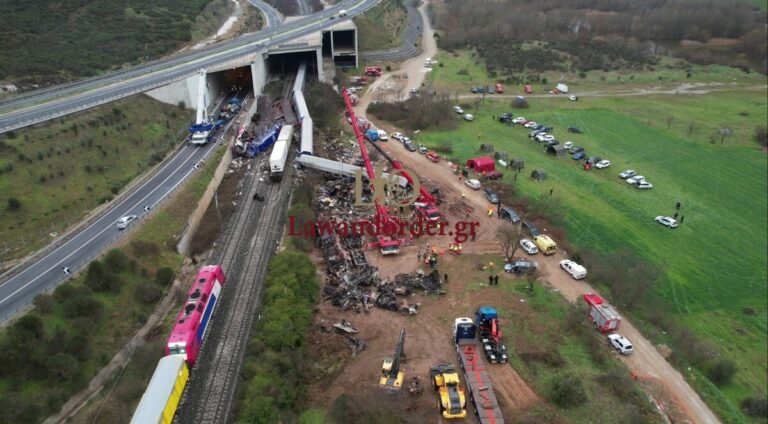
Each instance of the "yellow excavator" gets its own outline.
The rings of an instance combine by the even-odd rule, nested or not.
[[[454,367],[449,364],[433,365],[430,369],[430,377],[434,389],[438,391],[439,397],[438,406],[444,418],[451,419],[465,418],[467,414],[466,411],[466,399],[463,391],[460,386],[459,376]]]
[[[399,340],[392,358],[385,358],[382,367],[382,375],[379,384],[382,388],[393,390],[397,390],[401,389],[404,379],[404,373],[400,370],[401,360],[405,355],[404,350],[404,343],[406,334],[405,329],[401,329]]]

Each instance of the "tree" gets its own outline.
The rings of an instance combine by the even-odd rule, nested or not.
[[[37,311],[44,315],[50,313],[53,309],[55,304],[53,298],[50,294],[39,294],[34,298],[33,303]]]
[[[719,386],[726,385],[730,382],[737,371],[735,363],[729,359],[720,359],[711,365],[708,371],[708,375],[713,382]]]
[[[142,283],[136,287],[134,294],[135,299],[141,302],[148,304],[152,304],[157,302],[161,298],[162,294],[162,290],[156,285],[149,283]]]
[[[91,289],[96,291],[105,290],[106,286],[105,282],[106,280],[107,270],[105,266],[102,262],[98,260],[94,260],[89,264],[86,275],[85,280],[85,284]]]
[[[104,260],[105,265],[110,272],[120,272],[126,269],[128,262],[128,258],[122,250],[118,249],[111,249],[107,254]]]
[[[66,353],[60,353],[55,355],[48,357],[45,364],[49,375],[57,380],[69,380],[76,376],[80,369],[78,362],[75,357]]]
[[[63,305],[63,312],[65,317],[70,318],[75,318],[79,317],[90,318],[90,321],[100,318],[103,312],[104,307],[99,301],[89,296],[85,296],[81,295],[68,300]]]
[[[529,292],[533,292],[535,284],[538,280],[539,276],[539,272],[540,271],[536,270],[526,275],[525,282],[526,280],[526,286]]]
[[[501,226],[497,234],[497,239],[501,245],[502,251],[507,259],[512,258],[519,246],[519,243],[523,236],[522,226],[517,226],[510,223],[506,223]]]
[[[18,211],[21,207],[21,203],[18,199],[14,197],[10,197],[7,202],[7,209],[10,211]]]
[[[174,278],[175,274],[174,270],[169,267],[163,267],[159,269],[158,268],[155,278],[156,283],[161,286],[165,286],[172,282],[173,278]]]

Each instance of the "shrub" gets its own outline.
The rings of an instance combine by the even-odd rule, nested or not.
[[[730,382],[737,371],[735,363],[729,359],[720,359],[710,366],[708,370],[709,377],[716,385],[724,385],[730,383]]]
[[[136,240],[132,240],[131,245],[132,253],[136,256],[140,257],[149,256],[156,256],[160,254],[160,247],[157,243],[150,241]]]
[[[21,207],[21,203],[18,199],[14,197],[10,197],[7,202],[7,209],[10,211],[18,211]]]
[[[107,254],[104,260],[104,262],[108,270],[112,272],[120,272],[126,269],[128,264],[128,258],[122,250],[116,249],[111,249]]]
[[[37,311],[44,315],[50,313],[53,309],[55,304],[52,296],[48,294],[40,294],[35,297],[33,302],[35,307]]]
[[[765,126],[756,128],[754,133],[753,138],[760,146],[764,147],[768,147],[768,130]]]
[[[153,284],[149,283],[142,283],[136,287],[134,294],[134,298],[138,301],[142,302],[146,304],[152,304],[157,302],[162,296],[162,289]]]
[[[741,409],[748,415],[754,417],[763,418],[768,417],[768,400],[764,397],[752,397],[744,399],[740,402]]]
[[[93,290],[102,290],[103,285],[106,278],[107,270],[103,262],[95,260],[89,264],[86,275],[85,280],[85,284]]]
[[[159,285],[164,287],[170,283],[171,283],[175,275],[174,269],[167,267],[163,267],[158,269],[155,277],[155,282]]]
[[[582,382],[580,378],[570,373],[567,373],[558,375],[554,378],[552,386],[550,390],[550,397],[553,402],[564,408],[568,408],[582,404],[587,400],[587,395]]]
[[[63,313],[66,318],[82,318],[89,319],[89,322],[99,318],[102,316],[104,307],[99,301],[89,296],[77,296],[64,302],[63,307]]]

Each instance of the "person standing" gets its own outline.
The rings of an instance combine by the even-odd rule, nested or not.
[[[499,278],[498,274],[494,276],[494,285],[498,286]]]
[[[444,275],[444,284],[447,284],[448,282],[448,275],[446,272]]]
[[[491,286],[493,285],[493,276],[491,275],[488,276],[489,280],[488,285]]]

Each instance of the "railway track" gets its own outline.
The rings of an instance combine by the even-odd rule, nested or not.
[[[265,154],[253,164],[253,174],[246,179],[239,207],[229,229],[221,238],[223,244],[216,250],[211,262],[221,264],[228,277],[222,291],[221,302],[214,315],[198,360],[176,416],[174,423],[225,423],[232,421],[232,407],[247,340],[260,299],[268,264],[274,251],[281,232],[281,222],[287,203],[292,167],[286,166],[286,174],[280,183],[260,182],[257,171],[269,160]],[[253,201],[252,196],[257,192],[266,198],[263,202]]]

